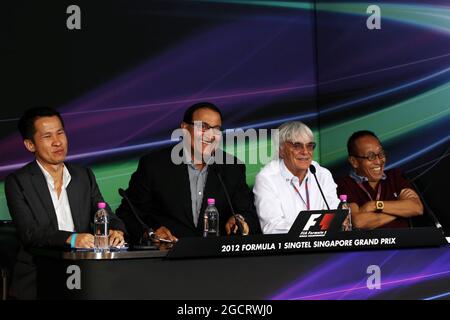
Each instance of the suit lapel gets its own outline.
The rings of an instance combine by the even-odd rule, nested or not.
[[[189,177],[188,166],[185,164],[178,165],[174,165],[173,168],[174,171],[178,171],[172,176],[179,178],[171,182],[179,191],[180,200],[183,204],[183,217],[179,218],[185,220],[188,225],[195,229],[195,226],[193,220],[192,209],[191,194]]]
[[[44,175],[35,160],[30,167],[30,171],[32,183],[34,188],[40,199],[48,217],[55,229],[58,229],[58,224],[56,214],[47,183],[45,179]]]
[[[81,185],[81,177],[78,176],[76,172],[72,169],[70,165],[66,165],[67,169],[68,169],[71,176],[71,180],[69,184],[66,189],[70,208],[75,229],[76,230],[81,230],[81,223],[79,214],[82,212],[81,204],[83,199],[82,200],[81,192],[83,189]]]

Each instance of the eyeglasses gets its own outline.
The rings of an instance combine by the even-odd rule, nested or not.
[[[386,158],[386,154],[383,150],[378,153],[378,154],[371,152],[369,152],[367,156],[361,156],[353,155],[354,157],[359,158],[365,159],[370,161],[374,161],[377,157],[381,160],[385,159]]]
[[[205,132],[211,129],[212,129],[213,133],[216,134],[216,135],[221,133],[222,131],[222,127],[220,126],[210,126],[208,123],[200,121],[196,121],[192,122],[188,122],[188,124],[192,125],[196,128],[201,128],[202,132]]]
[[[305,147],[307,151],[311,152],[315,149],[316,145],[316,143],[314,142],[312,142],[305,144],[298,142],[292,143],[294,142],[286,141],[286,143],[290,145],[295,151],[299,151],[304,149]]]

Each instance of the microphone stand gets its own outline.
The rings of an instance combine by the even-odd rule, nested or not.
[[[227,202],[231,210],[232,214],[235,219],[236,224],[240,235],[244,235],[244,228],[241,222],[237,216],[236,216],[229,194],[220,174],[217,167],[214,164],[212,167],[218,178],[223,190],[224,191]]]
[[[125,199],[129,206],[132,213],[136,219],[139,223],[143,230],[143,233],[140,239],[139,244],[133,244],[134,249],[142,250],[157,249],[157,247],[151,243],[155,240],[155,234],[152,228],[151,228],[141,219],[132,203],[125,192],[126,191],[119,187],[118,191],[121,196]]]
[[[327,202],[321,187],[318,181],[316,174],[316,170],[315,166],[311,164],[309,168],[315,179],[318,186],[323,199],[326,205],[328,210],[330,210],[330,208]]]

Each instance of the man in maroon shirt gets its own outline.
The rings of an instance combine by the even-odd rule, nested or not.
[[[348,153],[348,160],[352,167],[350,175],[337,181],[338,186],[337,190],[339,195],[346,194],[352,215],[353,227],[360,229],[391,228],[409,228],[409,218],[423,214],[423,206],[417,193],[408,181],[403,177],[398,169],[384,171],[386,160],[386,155],[377,136],[372,131],[359,131],[352,134],[347,143]]]

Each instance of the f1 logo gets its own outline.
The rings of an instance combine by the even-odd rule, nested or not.
[[[303,229],[303,231],[309,231],[312,227],[316,226],[319,222],[320,220],[320,230],[325,231],[323,230],[328,230],[330,224],[334,217],[334,214],[324,214],[322,219],[318,219],[323,215],[321,214],[311,214],[311,215],[308,220]]]
[[[308,220],[303,229],[303,231],[308,231],[309,229],[317,224],[317,220],[320,216],[321,218],[321,214],[311,214],[311,215]]]

